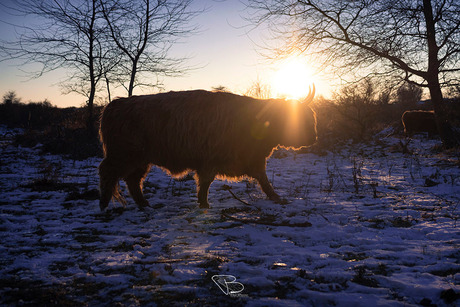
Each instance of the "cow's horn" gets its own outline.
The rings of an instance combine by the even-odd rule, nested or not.
[[[310,104],[312,102],[315,95],[315,85],[313,82],[312,87],[312,89],[309,85],[309,91],[307,96],[304,100],[303,102],[307,104]]]

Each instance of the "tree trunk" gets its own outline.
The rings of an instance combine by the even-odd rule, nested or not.
[[[130,97],[133,95],[133,91],[135,82],[135,78],[137,71],[138,56],[136,56],[133,61],[131,73],[129,86],[128,89],[128,97]]]
[[[429,86],[430,94],[435,114],[436,123],[440,137],[445,148],[452,148],[459,145],[457,136],[455,132],[452,128],[448,121],[448,116],[449,112],[446,105],[443,101],[443,98],[441,88],[439,82],[428,83]]]
[[[95,88],[96,84],[92,83],[91,85],[90,94],[87,105],[88,109],[88,116],[87,129],[91,136],[95,136],[96,135],[95,126],[94,108]]]
[[[106,85],[108,96],[108,100],[109,104],[111,102],[111,98],[110,83],[109,78],[108,80],[106,73],[105,75]]]
[[[423,13],[424,13],[427,32],[428,60],[428,70],[425,77],[427,81],[434,110],[436,123],[444,148],[451,148],[458,145],[458,141],[454,132],[448,122],[448,111],[446,106],[443,102],[443,98],[439,78],[439,71],[440,63],[438,57],[439,48],[436,41],[436,27],[433,15],[433,10],[431,0],[423,0]]]
[[[94,43],[95,38],[94,35],[94,28],[96,17],[96,0],[92,0],[92,15],[88,34],[89,44],[89,52],[88,57],[89,63],[90,85],[90,93],[88,99],[87,105],[88,109],[88,118],[87,127],[88,131],[91,136],[95,136],[96,134],[95,130],[94,111],[93,109],[97,83],[95,74],[94,65],[95,58],[93,53]]]

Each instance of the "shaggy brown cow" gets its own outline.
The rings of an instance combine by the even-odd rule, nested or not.
[[[438,133],[438,131],[435,120],[435,115],[433,111],[415,110],[407,111],[403,113],[402,117],[402,121],[404,128],[405,133],[409,135],[422,132],[428,132],[429,135],[434,135]]]
[[[279,99],[262,100],[223,92],[210,92],[202,90],[175,92],[116,99],[106,106],[101,117],[100,134],[105,156],[99,167],[100,183],[100,209],[105,210],[113,196],[121,202],[125,203],[118,191],[118,182],[121,178],[126,182],[129,192],[139,207],[149,205],[142,192],[142,183],[152,164],[160,167],[174,177],[182,177],[190,171],[195,171],[198,201],[201,208],[209,208],[208,199],[208,189],[215,177],[237,180],[244,176],[254,177],[270,199],[279,202],[280,198],[275,192],[266,175],[266,160],[277,146],[298,148],[311,145],[316,141],[316,115],[308,105],[314,97],[314,87],[306,99],[306,103],[291,102]]]

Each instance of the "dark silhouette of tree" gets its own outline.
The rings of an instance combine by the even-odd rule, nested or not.
[[[15,91],[11,90],[9,91],[7,91],[3,96],[2,100],[3,104],[7,105],[18,104],[21,102],[21,98],[18,97]]]
[[[448,112],[443,102],[442,87],[459,84],[460,60],[460,2],[456,0],[360,0],[356,1],[340,0],[299,0],[295,1],[273,0],[248,0],[250,8],[255,9],[249,19],[257,25],[267,24],[276,38],[286,39],[287,44],[277,49],[277,53],[299,52],[317,54],[323,58],[326,65],[342,72],[354,71],[359,75],[368,76],[372,74],[397,76],[406,81],[429,89],[435,112],[437,124],[444,147],[451,147],[459,144],[459,139],[448,123]]]
[[[256,98],[263,99],[267,99],[271,98],[271,89],[269,85],[265,84],[263,84],[258,78],[257,80],[253,82],[246,92],[245,95]]]
[[[122,57],[120,62],[110,74],[112,79],[127,90],[129,96],[133,96],[133,91],[136,86],[159,86],[158,76],[177,76],[182,74],[187,70],[184,64],[186,58],[174,58],[169,56],[169,51],[172,45],[179,39],[195,32],[197,28],[190,24],[191,20],[202,11],[191,9],[192,0],[139,0],[135,1],[125,0],[108,0],[102,2],[104,17],[107,23],[110,37],[114,44],[119,50]],[[144,78],[138,78],[139,74]]]
[[[396,95],[397,93],[397,98],[398,102],[409,107],[414,107],[421,100],[423,92],[421,88],[418,86],[412,83],[406,83],[399,87],[398,89]]]
[[[343,129],[352,132],[352,135],[355,140],[362,140],[375,120],[376,110],[377,110],[375,106],[382,104],[379,99],[376,85],[369,79],[363,79],[363,81],[345,86],[338,92],[334,94],[335,106],[338,113],[340,113],[344,120],[342,120]]]
[[[67,79],[60,84],[66,92],[76,92],[87,97],[88,117],[88,128],[92,134],[95,134],[94,127],[95,116],[93,110],[94,101],[100,80],[107,69],[107,59],[111,50],[105,43],[104,34],[105,29],[102,25],[100,0],[83,0],[79,1],[63,0],[46,0],[42,1],[28,0],[15,0],[13,10],[17,13],[36,20],[36,24],[18,27],[19,35],[16,41],[3,43],[1,48],[4,54],[4,59],[21,59],[23,65],[34,63],[42,64],[40,69],[32,73],[32,77],[39,77],[46,73],[63,67],[68,73]]]

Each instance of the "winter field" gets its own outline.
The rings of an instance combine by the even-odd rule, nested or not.
[[[420,135],[410,141],[383,133],[378,141],[367,144],[344,145],[333,151],[312,149],[305,153],[277,151],[268,162],[267,173],[278,193],[288,201],[285,205],[271,203],[252,181],[233,182],[215,181],[210,190],[211,209],[201,210],[196,203],[195,186],[192,176],[180,181],[172,180],[159,169],[153,168],[145,181],[144,191],[151,206],[145,210],[139,210],[122,185],[128,204],[124,209],[118,204],[112,204],[108,212],[99,211],[97,167],[101,159],[71,160],[61,156],[40,153],[40,146],[29,148],[14,146],[12,140],[18,131],[1,128],[0,133],[0,305],[117,306],[421,306],[460,306],[460,161],[458,152],[439,152],[434,149],[441,142]]]

